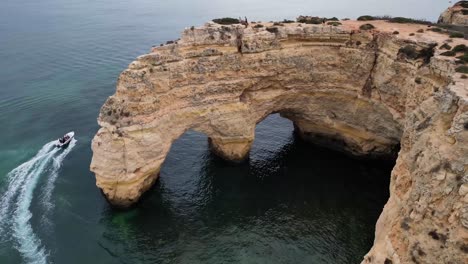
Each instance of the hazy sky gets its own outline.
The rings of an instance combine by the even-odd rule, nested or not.
[[[294,17],[299,14],[323,16],[336,16],[341,18],[348,17],[354,18],[364,14],[377,15],[406,16],[404,17],[422,18],[433,21],[437,19],[442,11],[453,4],[446,0],[330,0],[326,1],[322,0],[248,0],[222,1],[212,1],[198,0],[201,4],[208,3],[211,12],[217,9],[225,11],[226,9],[236,11],[239,13],[247,12],[261,19],[273,19],[283,15]]]

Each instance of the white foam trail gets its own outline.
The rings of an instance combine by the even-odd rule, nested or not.
[[[42,224],[48,228],[52,228],[52,223],[50,220],[50,215],[55,206],[55,205],[51,200],[52,194],[55,188],[55,183],[58,176],[58,173],[64,159],[71,151],[75,146],[77,141],[74,138],[70,143],[68,147],[59,155],[53,159],[52,169],[47,177],[48,180],[45,187],[44,187],[42,196],[41,203],[44,208],[44,213],[42,217]]]
[[[52,159],[53,155],[59,150],[55,149],[48,153],[44,157],[27,176],[23,185],[21,186],[17,200],[16,207],[13,217],[13,236],[18,244],[17,248],[28,264],[31,263],[43,264],[47,263],[47,256],[44,249],[41,246],[41,242],[33,230],[30,221],[32,214],[29,208],[33,198],[33,192],[37,184],[39,177],[46,166]]]
[[[6,225],[5,220],[10,216],[8,213],[13,200],[15,199],[18,194],[19,187],[22,185],[32,168],[40,161],[44,158],[55,144],[55,141],[51,141],[43,146],[41,149],[33,158],[17,167],[7,174],[8,186],[0,201],[0,238],[4,239],[4,232]]]
[[[55,181],[58,176],[58,172],[65,157],[71,150],[75,146],[76,140],[73,140],[67,149],[63,150],[59,155],[54,158],[55,154],[62,150],[54,147],[56,141],[49,142],[30,160],[22,164],[7,174],[8,182],[8,188],[1,198],[0,211],[0,238],[7,238],[9,234],[5,232],[6,228],[12,226],[12,236],[15,240],[17,247],[16,247],[23,257],[26,263],[32,263],[43,264],[47,263],[47,255],[44,247],[41,246],[41,242],[37,235],[33,231],[30,221],[33,216],[30,207],[33,199],[34,191],[42,174],[45,174],[46,170],[51,162],[50,175],[51,179],[47,181],[44,204],[51,205],[50,199],[54,186]],[[53,209],[53,206],[48,207]],[[14,208],[11,208],[13,204]]]

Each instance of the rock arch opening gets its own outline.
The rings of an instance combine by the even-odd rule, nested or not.
[[[254,257],[257,253],[272,261],[282,258],[294,259],[300,262],[315,261],[357,263],[372,245],[375,222],[388,197],[388,184],[392,164],[381,162],[367,163],[327,149],[308,144],[295,134],[292,122],[273,113],[257,124],[249,159],[241,163],[230,163],[210,152],[206,135],[188,130],[175,141],[162,167],[159,182],[143,201],[143,208],[154,208],[146,211],[139,209],[139,219],[153,224],[162,213],[169,214],[174,223],[164,222],[165,226],[157,226],[138,235],[150,239],[177,230],[185,235],[181,236],[168,235],[169,239],[166,243],[176,245],[172,250],[193,256],[192,260],[197,260],[204,247],[193,247],[193,241],[206,245],[215,242],[229,244],[229,252],[220,251],[212,254],[209,258],[219,260],[237,260],[239,255]],[[253,234],[256,242],[252,244]]]

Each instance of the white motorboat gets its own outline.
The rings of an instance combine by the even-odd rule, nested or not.
[[[59,138],[56,144],[56,146],[60,148],[64,148],[73,140],[74,136],[74,132],[73,131],[64,135],[63,137]]]

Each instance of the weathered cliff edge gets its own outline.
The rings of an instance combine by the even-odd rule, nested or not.
[[[438,23],[448,24],[459,25],[468,26],[468,1],[458,1],[454,6],[449,8],[442,13],[439,18]]]
[[[397,145],[401,145],[396,165],[391,174],[390,198],[377,222],[374,245],[362,263],[466,263],[468,251],[468,92],[461,74],[455,73],[453,59],[431,54],[434,40],[446,40],[445,36],[432,32],[405,37],[383,32],[352,30],[360,23],[348,20],[340,27],[291,23],[274,27],[269,24],[260,28],[208,24],[202,27],[186,29],[177,43],[156,47],[149,53],[138,58],[119,77],[116,93],[108,99],[102,108],[98,121],[101,127],[92,142],[93,156],[91,169],[96,175],[97,185],[113,205],[128,206],[136,202],[142,194],[153,185],[173,141],[190,129],[206,133],[214,152],[228,160],[241,160],[247,156],[255,136],[254,131],[256,124],[272,113],[278,113],[293,121],[298,131],[304,138],[348,151],[356,155],[386,155],[392,153]],[[376,21],[377,30],[399,27],[400,32],[417,30],[418,25],[397,25]],[[401,47],[416,49],[416,55],[408,56]]]

